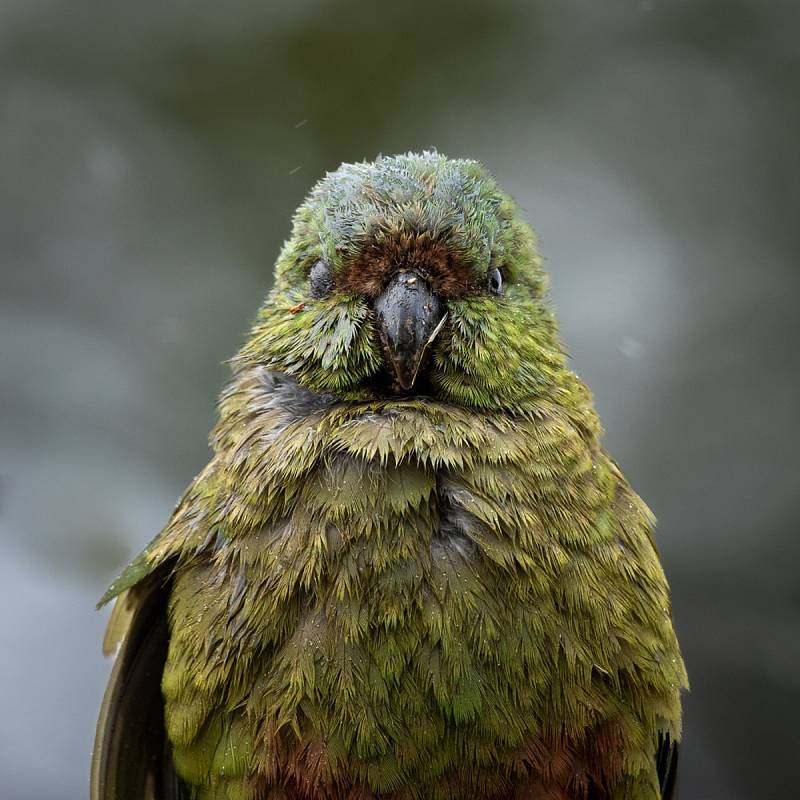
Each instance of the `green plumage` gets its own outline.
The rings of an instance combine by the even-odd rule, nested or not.
[[[503,800],[507,798],[660,798],[666,777],[656,757],[659,744],[680,736],[680,691],[687,681],[671,622],[668,590],[652,538],[653,517],[599,445],[600,428],[587,389],[565,365],[532,234],[509,199],[478,164],[425,153],[344,166],[321,181],[296,215],[293,233],[278,259],[275,285],[234,365],[234,379],[222,395],[210,463],[191,485],[167,525],[103,598],[134,597],[144,584],[168,594],[169,644],[161,678],[168,751],[188,796],[201,800],[269,798],[320,800]],[[447,304],[447,320],[430,348],[424,388],[400,395],[386,387],[386,368],[371,303],[397,269],[414,269]],[[314,297],[308,287],[308,271],[323,259],[335,284],[326,297]],[[502,270],[503,296],[486,293],[486,274]]]

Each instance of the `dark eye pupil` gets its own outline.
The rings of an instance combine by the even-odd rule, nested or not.
[[[312,298],[322,298],[328,295],[334,287],[334,282],[328,264],[321,260],[316,262],[309,272],[308,283],[309,281],[309,293]]]
[[[503,282],[502,275],[499,269],[494,269],[489,272],[488,281],[489,290],[493,294],[498,295],[502,293]]]

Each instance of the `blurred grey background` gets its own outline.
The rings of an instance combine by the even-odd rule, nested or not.
[[[686,800],[766,800],[796,796],[800,699],[799,442],[800,6],[790,0],[512,0],[404,3],[177,0],[1,0],[0,22],[0,772],[4,799],[85,798],[95,717],[110,664],[99,653],[106,612],[94,612],[94,603],[124,562],[159,530],[179,493],[207,459],[206,438],[227,367],[271,281],[271,264],[289,229],[290,214],[316,179],[343,161],[426,147],[483,160],[520,203],[540,234],[564,337],[575,367],[592,386],[607,430],[606,444],[659,517],[658,539],[673,588],[675,611],[690,673],[681,781]]]

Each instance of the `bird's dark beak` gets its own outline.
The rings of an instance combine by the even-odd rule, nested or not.
[[[418,274],[412,271],[403,271],[396,275],[373,304],[379,331],[388,363],[401,390],[410,390],[416,379],[428,347],[442,328],[447,316],[442,303]]]

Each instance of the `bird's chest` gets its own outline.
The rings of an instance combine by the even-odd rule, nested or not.
[[[557,499],[529,491],[524,500],[512,470],[484,464],[477,470],[433,470],[406,463],[389,468],[342,459],[317,478],[303,511],[251,540],[224,605],[232,652],[257,654],[234,667],[231,684],[258,686],[248,705],[259,715],[305,719],[326,741],[339,736],[344,751],[363,759],[394,752],[404,742],[438,741],[455,722],[457,734],[477,742],[525,736],[544,716],[555,681],[570,681],[578,659],[565,657],[565,639],[575,638],[561,583],[570,556],[548,520],[568,516],[568,508],[553,506]],[[590,612],[580,614],[584,642],[600,634]]]
[[[537,739],[554,717],[578,733],[594,725],[602,703],[593,686],[593,664],[603,664],[592,643],[604,640],[603,603],[567,597],[575,562],[584,556],[585,507],[576,500],[574,487],[538,474],[530,465],[482,462],[438,469],[409,460],[391,465],[345,456],[328,461],[283,501],[292,509],[234,542],[178,585],[172,611],[173,638],[170,659],[202,665],[201,705],[213,704],[242,717],[256,756],[295,759],[323,752],[329,769],[379,789],[411,780],[417,783],[435,782],[446,775],[475,774],[479,766]],[[581,582],[600,598],[602,582],[585,563]],[[285,769],[285,763],[271,762],[263,770]]]

